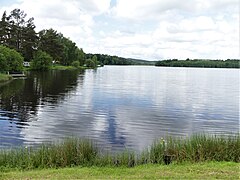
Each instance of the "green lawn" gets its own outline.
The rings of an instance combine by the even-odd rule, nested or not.
[[[190,163],[180,164],[160,165],[156,165],[150,164],[137,166],[133,168],[121,167],[80,167],[57,169],[39,169],[27,171],[13,170],[9,169],[0,171],[0,179],[240,179],[240,164],[232,162],[206,162],[204,163]]]

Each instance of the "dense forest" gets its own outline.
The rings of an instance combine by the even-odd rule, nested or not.
[[[125,58],[116,56],[112,56],[103,54],[86,54],[86,58],[90,59],[94,56],[96,56],[100,64],[105,65],[154,65],[155,63],[155,61],[150,61],[137,59]]]
[[[167,60],[157,61],[155,65],[158,66],[176,67],[197,67],[214,68],[240,68],[240,60],[235,59],[229,60],[231,59],[223,60],[192,60],[188,59],[186,60],[181,60],[174,59],[170,60]]]

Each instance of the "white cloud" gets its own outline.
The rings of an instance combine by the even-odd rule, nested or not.
[[[150,57],[153,59],[177,58],[181,59],[190,58],[217,58],[221,59],[230,58],[239,58],[239,25],[235,22],[239,22],[238,16],[239,18],[238,0],[211,0],[207,1],[195,0],[188,0],[183,2],[175,0],[162,1],[156,0],[141,1],[137,0],[118,0],[116,6],[112,12],[116,19],[120,19],[131,24],[136,23],[145,25],[149,22],[157,24],[156,28],[144,32],[144,37],[141,42],[141,38],[142,32],[136,30],[134,36],[125,36],[124,34],[117,38],[113,36],[106,38],[104,42],[112,42],[117,49],[122,48],[121,52],[126,56],[124,52],[129,53],[134,57],[139,52],[143,58],[148,59]]]
[[[95,23],[93,17],[105,13],[109,9],[111,0],[80,0],[82,1],[74,0],[67,0],[69,1],[61,0],[49,0],[51,1],[43,0],[20,0],[13,5],[6,7],[0,7],[0,13],[2,14],[4,10],[7,10],[8,15],[14,8],[19,8],[25,12],[29,17],[34,17],[34,22],[36,26],[36,30],[39,31],[43,29],[47,29],[52,28],[64,34],[64,36],[69,37],[78,44],[79,47],[84,48],[93,40],[93,36],[92,31]]]
[[[211,0],[207,1],[197,0],[187,0],[183,2],[178,0],[117,0],[114,7],[110,8],[111,0],[49,0],[21,0],[10,6],[0,8],[0,14],[5,10],[9,12],[15,8],[19,8],[25,11],[29,17],[34,17],[36,26],[38,31],[47,28],[53,28],[75,41],[79,47],[83,48],[85,52],[111,54],[126,57],[139,58],[153,60],[168,58],[176,58],[180,59],[191,58],[218,58],[222,59],[229,58],[239,58],[239,23],[239,17],[238,0]]]
[[[163,13],[167,13],[171,10],[174,14],[174,11],[181,11],[185,13],[192,13],[196,14],[198,13],[200,14],[208,12],[211,13],[215,12],[219,10],[225,9],[229,7],[237,7],[239,2],[237,1],[239,0],[210,0],[206,1],[198,0],[187,0],[183,1],[175,0],[149,0],[145,1],[141,0],[117,0],[117,4],[115,8],[114,7],[114,12],[116,16],[121,17],[138,20],[150,19],[154,19],[159,18],[165,14]]]
[[[231,21],[221,20],[217,20],[209,16],[198,16],[194,17],[190,17],[186,19],[179,20],[177,23],[165,20],[160,22],[156,28],[144,33],[136,31],[134,35],[127,35],[118,31],[116,31],[107,37],[103,37],[101,40],[103,45],[106,52],[113,52],[126,57],[134,57],[146,59],[161,59],[176,58],[180,59],[193,58],[203,58],[220,59],[235,58],[239,57],[238,42],[238,27],[233,25],[235,21],[234,17]],[[100,50],[99,48],[94,51]]]

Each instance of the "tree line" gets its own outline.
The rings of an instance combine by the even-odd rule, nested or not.
[[[98,60],[100,64],[105,65],[133,65],[135,64],[131,61],[125,58],[120,57],[116,56],[112,56],[104,54],[92,54],[88,53],[90,54],[86,54],[86,58],[91,59],[95,56]]]
[[[239,60],[188,60],[179,60],[175,59],[171,60],[157,61],[157,62],[132,59],[102,54],[85,54],[82,48],[79,48],[71,39],[67,38],[62,34],[51,28],[49,29],[44,29],[38,32],[35,31],[34,17],[27,18],[27,14],[23,11],[19,9],[15,9],[8,14],[5,10],[0,20],[0,72],[15,71],[23,71],[23,61],[31,62],[31,68],[37,70],[47,70],[53,62],[62,65],[67,66],[71,65],[76,67],[81,66],[85,66],[93,68],[97,67],[99,65],[153,65],[160,66],[183,67],[207,67],[230,68],[239,68],[240,66]]]
[[[151,61],[136,59],[126,58],[115,56],[108,55],[104,54],[94,54],[88,53],[90,54],[86,54],[86,58],[90,58],[90,59],[94,56],[96,56],[98,60],[98,62],[102,65],[154,65],[155,63],[155,61]]]
[[[170,59],[171,60],[167,60],[157,61],[155,65],[155,66],[159,66],[176,67],[197,67],[214,68],[240,68],[240,60],[236,59],[218,60],[203,60],[197,59],[193,60],[187,59],[186,60]]]
[[[22,62],[25,61],[32,62],[32,69],[47,69],[52,62],[58,63],[62,65],[84,65],[86,60],[84,51],[80,48],[77,47],[76,43],[65,37],[60,33],[53,29],[46,29],[36,32],[35,28],[34,19],[33,17],[27,19],[27,14],[23,11],[19,9],[15,9],[8,15],[5,10],[0,21],[0,71],[17,71],[22,70]],[[14,60],[18,62],[19,66],[17,67],[12,66],[12,55],[17,57]]]
[[[68,38],[64,37],[64,35],[51,28],[49,29],[44,29],[38,32],[37,33],[35,29],[34,18],[27,18],[27,14],[23,11],[19,9],[14,9],[8,15],[6,11],[2,14],[0,21],[0,72],[19,71],[23,71],[23,61],[31,62],[31,69],[40,70],[44,70],[48,69],[53,62],[62,65],[67,66],[71,65],[76,67],[81,66],[85,66],[93,68],[97,67],[99,65],[129,65],[144,64],[148,62],[140,62],[129,59],[116,56],[112,56],[101,54],[85,54],[82,48],[78,48],[75,42],[74,42]]]

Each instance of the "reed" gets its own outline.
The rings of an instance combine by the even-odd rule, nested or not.
[[[227,136],[208,135],[201,134],[197,135],[194,135],[188,138],[183,139],[179,138],[175,138],[167,137],[166,140],[161,140],[154,143],[153,144],[150,151],[150,161],[154,163],[165,163],[164,160],[167,156],[170,157],[171,161],[180,162],[187,161],[191,162],[214,161],[225,161],[240,162],[240,134],[231,136],[225,137]]]
[[[141,153],[137,153],[127,150],[123,152],[112,154],[114,153],[101,152],[97,146],[92,141],[75,138],[68,138],[58,143],[52,144],[44,144],[37,148],[25,147],[7,150],[0,150],[0,169],[5,168],[31,169],[40,168],[56,168],[61,167],[84,166],[96,166],[103,167],[108,166],[112,167],[116,166],[132,167],[143,164],[163,164],[189,162],[196,163],[194,162],[215,161],[223,161],[240,162],[240,136],[239,134],[235,136],[227,136],[194,135],[187,138],[176,138],[168,137],[164,139],[162,138],[154,142],[150,148]]]
[[[83,165],[92,165],[97,154],[97,149],[93,142],[88,140],[83,140],[75,138],[68,138],[61,142],[56,144],[44,144],[40,147],[36,149],[30,148],[21,148],[9,150],[1,150],[0,155],[0,166],[10,168],[30,169],[37,168],[48,168],[67,167]]]

